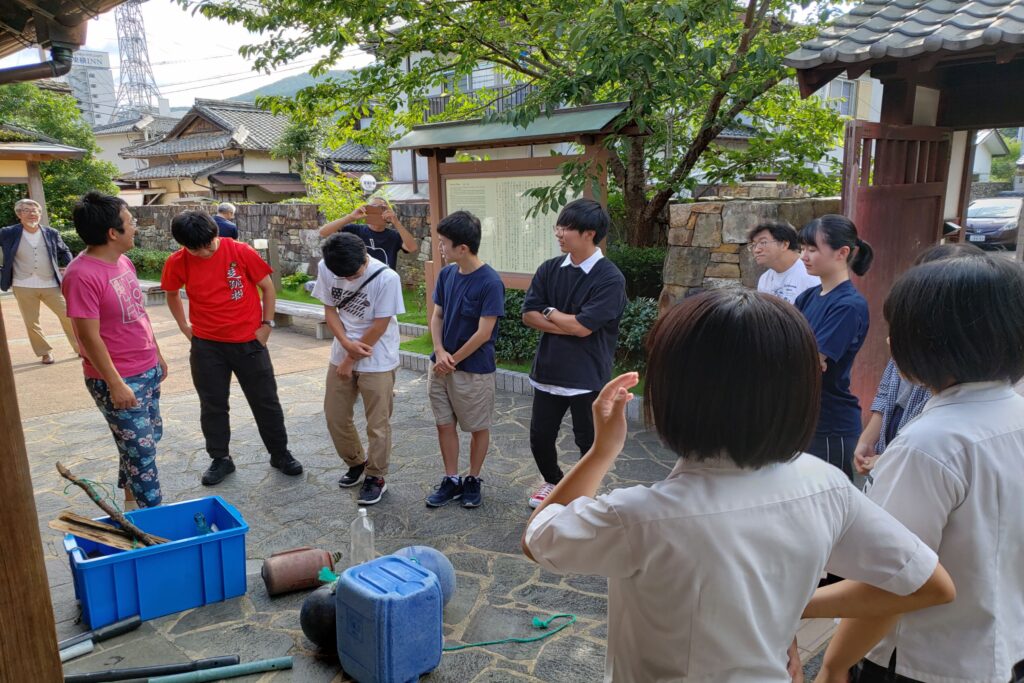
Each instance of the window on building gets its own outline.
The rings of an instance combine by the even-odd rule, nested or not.
[[[840,115],[849,116],[855,116],[856,110],[856,82],[842,78],[835,78],[829,84],[828,91],[826,96],[828,100],[828,104],[837,111]]]
[[[456,77],[453,72],[446,73],[446,91],[449,93],[455,92],[466,93],[471,91],[473,80],[471,75],[463,75]]]

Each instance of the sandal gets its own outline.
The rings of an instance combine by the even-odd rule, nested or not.
[[[47,365],[54,364],[55,362],[53,355],[48,353],[42,356],[41,363]]]

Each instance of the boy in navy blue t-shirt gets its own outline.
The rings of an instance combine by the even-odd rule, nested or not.
[[[441,220],[437,229],[441,254],[449,264],[439,272],[433,295],[434,308],[430,326],[435,352],[431,357],[434,364],[428,374],[428,394],[435,417],[445,474],[436,490],[425,500],[428,507],[439,507],[461,497],[462,507],[477,507],[482,503],[480,471],[489,445],[489,430],[494,408],[495,380],[495,342],[497,335],[497,320],[504,315],[504,286],[497,272],[477,257],[481,236],[480,220],[468,212],[458,211]],[[459,476],[459,438],[456,428],[456,421],[463,431],[471,433],[469,474],[464,479]]]

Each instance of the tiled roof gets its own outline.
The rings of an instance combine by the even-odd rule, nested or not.
[[[291,182],[302,183],[301,174],[295,173],[248,173],[232,171],[225,171],[211,174],[212,179],[224,185],[246,185],[266,183],[276,183]]]
[[[339,173],[371,173],[375,170],[373,163],[369,161],[340,161],[336,162],[329,162],[330,168]]]
[[[134,181],[175,178],[196,178],[206,176],[213,172],[236,165],[242,162],[240,158],[213,161],[203,160],[188,162],[164,164],[130,172],[120,176],[120,180],[127,181]]]
[[[368,148],[359,144],[349,142],[333,149],[322,149],[318,155],[318,161],[325,169],[334,171],[336,173],[370,173],[374,170],[370,152]]]
[[[197,99],[192,109],[168,131],[163,139],[123,150],[120,155],[127,158],[143,158],[193,152],[210,151],[232,148],[247,150],[268,151],[276,145],[289,125],[289,120],[286,116],[274,114],[253,104],[243,102]],[[200,116],[222,129],[219,133],[202,133],[181,137],[180,133]]]
[[[166,138],[129,147],[121,151],[119,155],[125,158],[145,158],[157,156],[165,156],[183,153],[214,151],[240,147],[237,143],[233,142],[231,133],[202,133],[179,138]]]
[[[960,53],[982,48],[991,49],[1001,45],[1024,45],[1024,0],[867,0],[836,20],[833,26],[824,30],[786,58],[786,64],[797,69],[809,69],[823,65],[845,66],[870,60],[901,59],[939,51]]]
[[[319,156],[323,159],[333,161],[349,161],[368,162],[370,159],[370,152],[367,147],[356,143],[347,142],[334,149],[325,149],[320,152]]]
[[[157,134],[164,134],[169,131],[178,123],[179,119],[175,117],[144,115],[111,122],[93,127],[94,134],[112,134],[133,132],[147,130]],[[147,118],[151,120],[147,123],[143,123]]]
[[[15,138],[19,141],[41,142],[55,144],[60,144],[57,140],[34,130],[15,125],[15,124],[0,122],[0,131],[4,131],[14,134],[9,137]]]
[[[0,158],[19,159],[51,160],[56,159],[80,159],[85,156],[86,150],[62,144],[55,140],[36,131],[12,124],[0,122]]]
[[[736,124],[723,129],[717,138],[724,139],[750,139],[756,136],[757,132],[755,128],[744,124]]]
[[[241,146],[245,149],[269,150],[276,145],[291,122],[287,116],[274,114],[251,103],[202,99],[196,99],[193,109],[229,131],[236,132],[243,125],[249,132]]]

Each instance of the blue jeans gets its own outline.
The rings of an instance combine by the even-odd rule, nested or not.
[[[156,445],[162,437],[162,423],[159,408],[161,368],[157,366],[147,371],[124,379],[135,395],[138,405],[134,408],[117,410],[113,407],[107,382],[101,379],[85,378],[86,386],[107,422],[119,452],[119,467],[118,488],[129,486],[140,508],[161,505],[162,499],[156,462]]]

